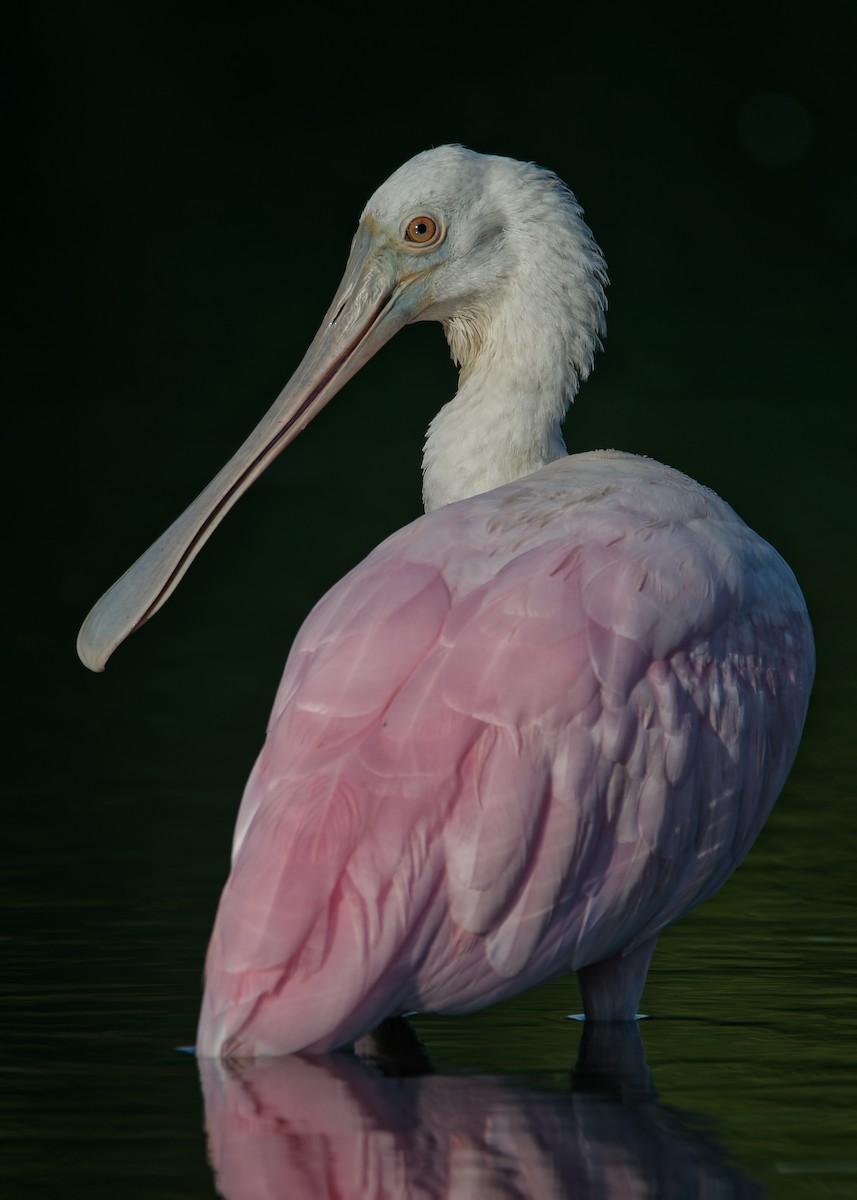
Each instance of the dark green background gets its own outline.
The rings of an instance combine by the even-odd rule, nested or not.
[[[410,7],[295,10],[248,5],[37,4],[22,6],[6,43],[7,187],[7,562],[5,644],[8,738],[2,858],[10,921],[4,1020],[20,1093],[10,1102],[18,1186],[43,1180],[45,1137],[76,1147],[89,1102],[95,1115],[128,1062],[193,1038],[204,945],[225,871],[232,823],[291,639],[315,599],[378,541],[419,512],[421,436],[456,383],[438,327],[406,329],[280,459],[227,520],[166,609],[95,678],[76,662],[73,639],[90,604],[178,513],[239,444],[296,365],[338,281],[359,212],[373,189],[408,156],[447,140],[543,163],[575,189],[611,267],[609,330],[605,352],[566,424],[571,449],[615,446],[667,461],[715,488],[792,563],[807,595],[818,638],[819,676],[804,747],[791,785],[751,859],[724,895],[664,939],[646,998],[706,1009],[688,965],[694,962],[739,1023],[763,994],[791,987],[790,1023],[809,1022],[821,1096],[832,1071],[854,1105],[853,988],[854,860],[855,269],[857,256],[854,6],[775,3],[709,8],[616,5],[472,9]],[[646,1036],[653,1067],[675,1099],[717,1115],[748,1168],[767,1179],[780,1149],[730,1128],[728,1079],[708,1103],[689,1086],[693,1068],[670,1070],[655,1033]],[[113,1186],[125,1159],[88,1176],[74,1153],[48,1182]],[[819,1153],[837,1163],[846,1132],[814,1091],[795,1104],[840,1140]],[[805,949],[791,947],[774,982],[764,974],[764,946],[792,933]],[[491,1017],[467,1025],[476,1063],[490,1059]],[[783,1195],[817,1195],[815,1180],[788,1179]],[[669,1041],[677,1064],[699,1052],[699,1029],[683,1048]],[[205,1160],[188,1169],[205,1195]],[[55,1108],[40,1120],[47,1081]]]

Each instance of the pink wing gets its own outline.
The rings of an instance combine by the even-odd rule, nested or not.
[[[509,487],[436,511],[394,535],[322,598],[296,639],[275,704],[267,740],[248,784],[236,829],[233,865],[212,935],[198,1045],[199,1053],[256,1054],[332,1049],[362,1034],[393,1013],[412,1010],[467,1011],[652,941],[660,929],[721,886],[745,855],[782,787],[798,745],[812,677],[811,637],[802,597],[788,567],[723,502],[676,472],[628,455],[577,455]]]

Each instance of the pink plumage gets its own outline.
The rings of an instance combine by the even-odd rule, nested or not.
[[[409,321],[439,320],[461,371],[458,391],[430,423],[422,459],[426,515],[388,539],[319,602],[294,642],[262,750],[238,813],[232,865],[212,933],[197,1048],[201,1055],[252,1056],[335,1049],[402,1011],[471,1011],[570,970],[578,973],[587,1019],[633,1018],[659,931],[720,887],[748,851],[783,786],[798,747],[814,671],[813,639],[803,598],[788,565],[716,495],[672,469],[613,450],[567,456],[561,423],[605,333],[606,267],[575,197],[554,174],[536,166],[447,145],[417,156],[394,173],[365,205],[340,287],[306,356],[274,406],[212,483],[92,609],[78,637],[82,660],[98,671],[118,644],[164,604],[214,527],[254,479],[384,343]]]
[[[384,542],[319,602],[296,639],[274,706],[268,736],[241,803],[233,863],[210,945],[198,1050],[242,1056],[335,1049],[396,1012],[473,1010],[564,972],[589,968],[590,1017],[632,1017],[643,981],[632,950],[643,946],[646,965],[659,930],[717,889],[745,856],[786,779],[800,736],[811,677],[808,624],[800,591],[782,559],[713,494],[674,471],[629,455],[587,454],[560,460],[521,482],[429,513]]]

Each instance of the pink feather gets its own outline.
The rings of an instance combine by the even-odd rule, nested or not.
[[[591,967],[654,940],[661,929],[720,887],[751,846],[787,776],[799,739],[812,677],[811,638],[800,590],[780,557],[711,493],[674,471],[632,456],[597,454],[562,459],[525,480],[426,515],[388,539],[320,601],[296,638],[275,704],[268,737],[247,787],[238,822],[233,869],[221,902],[208,957],[198,1052],[246,1055],[330,1050],[364,1033],[390,1014],[414,1010],[462,1012],[496,1001],[563,972]],[[629,967],[631,995],[612,996],[623,1015],[637,1003],[637,974]],[[548,498],[555,514],[547,525],[535,516]]]

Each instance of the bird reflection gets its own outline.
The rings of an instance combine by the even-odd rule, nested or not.
[[[228,1200],[288,1197],[292,1200],[461,1197],[542,1200],[565,1197],[625,1200],[761,1197],[762,1189],[725,1162],[722,1149],[687,1127],[680,1114],[658,1104],[638,1028],[631,1023],[585,1024],[569,1092],[562,1094],[510,1076],[447,1075],[434,1072],[411,1027],[398,1018],[355,1045],[355,1055],[299,1056],[239,1061],[199,1058],[209,1152],[218,1192]]]

